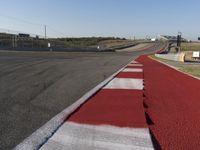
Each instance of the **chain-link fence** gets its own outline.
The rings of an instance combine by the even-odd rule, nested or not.
[[[21,37],[17,35],[9,34],[4,34],[0,33],[0,47],[17,48],[43,48],[47,47],[46,41],[43,39],[36,38],[32,37]]]

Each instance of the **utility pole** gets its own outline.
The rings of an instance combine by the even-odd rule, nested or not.
[[[15,36],[14,38],[15,35],[13,33],[12,38],[12,48],[15,48]]]
[[[181,51],[181,47],[182,37],[181,38],[182,34],[181,32],[178,32],[177,41],[177,46],[179,49],[179,51]]]
[[[47,26],[45,24],[45,41],[44,39],[45,43],[45,48],[48,47],[47,34]]]
[[[47,28],[45,24],[45,39],[47,38],[47,29],[46,28]]]

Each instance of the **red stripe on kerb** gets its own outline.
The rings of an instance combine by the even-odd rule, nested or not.
[[[121,72],[115,77],[120,78],[130,78],[143,79],[143,72]]]
[[[122,127],[146,128],[147,127],[145,119],[143,106],[142,99],[142,91],[134,90],[115,90],[105,89],[107,90],[102,90],[99,92],[87,102],[68,119],[68,121],[72,121],[78,123],[96,125],[112,125]]]

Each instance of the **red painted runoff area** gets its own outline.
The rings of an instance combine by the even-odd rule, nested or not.
[[[130,78],[143,79],[143,72],[121,72],[115,77],[118,78]]]
[[[146,123],[144,112],[143,103],[143,97],[142,99],[143,91],[141,90],[130,90],[104,89],[102,90],[101,90],[95,95],[90,99],[74,113],[66,120],[68,121],[72,121],[78,123],[84,124],[99,125],[112,125],[122,127],[146,128],[148,127]]]
[[[147,110],[146,110],[153,123],[153,124],[149,126],[153,134],[157,140],[160,145],[162,149],[173,150],[195,150],[200,149],[200,86],[200,80],[191,77],[181,73],[167,66],[149,58],[147,56],[143,56],[136,60],[145,65],[144,66],[145,95],[146,97],[145,102],[148,106]]]

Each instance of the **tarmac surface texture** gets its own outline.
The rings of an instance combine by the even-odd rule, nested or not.
[[[163,45],[159,45],[149,50],[119,53],[115,52],[107,52],[97,53],[87,52],[83,53],[79,52],[74,53],[72,52],[59,53],[53,52],[14,52],[0,51],[0,149],[6,150],[7,149],[11,149],[57,114],[80,98],[84,94],[91,89],[128,63],[139,56],[144,54],[148,54],[153,52]]]

